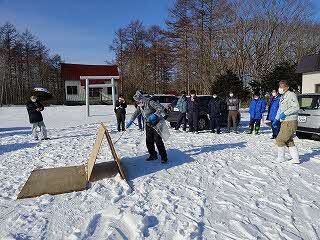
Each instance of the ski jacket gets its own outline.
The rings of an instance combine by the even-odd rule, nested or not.
[[[189,114],[192,113],[197,113],[199,112],[199,108],[200,102],[198,97],[196,95],[192,100],[192,97],[189,97],[187,101],[187,110]]]
[[[276,118],[277,112],[279,108],[280,98],[281,98],[280,95],[276,95],[278,96],[273,97],[271,101],[270,100],[270,104],[268,110],[267,120],[272,121]]]
[[[188,112],[187,111],[187,98],[185,96],[181,96],[177,102],[176,107],[177,108],[179,109],[179,112],[184,113]]]
[[[264,100],[260,98],[256,99],[252,99],[250,103],[249,111],[250,113],[250,119],[256,119],[254,120],[260,119],[258,120],[262,119],[263,114],[266,110],[266,104]]]

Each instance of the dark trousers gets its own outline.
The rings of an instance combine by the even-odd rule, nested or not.
[[[162,139],[155,129],[150,126],[148,122],[146,125],[146,143],[148,151],[151,157],[152,156],[156,156],[157,154],[156,150],[155,149],[155,143],[161,157],[162,158],[166,158],[167,156],[166,150]]]
[[[252,131],[253,133],[254,127],[257,132],[258,132],[260,128],[261,123],[261,119],[250,119],[250,125],[249,123],[250,131],[251,133]]]
[[[140,130],[143,130],[144,128],[144,120],[142,114],[141,114],[137,117],[138,119],[138,126]]]
[[[213,130],[217,129],[217,131],[220,131],[221,121],[221,117],[211,117],[210,115],[210,122],[211,130]]]
[[[180,112],[178,116],[177,123],[175,128],[177,131],[180,127],[183,122],[183,130],[187,130],[186,129],[187,122],[186,113],[184,113]]]
[[[189,112],[188,115],[188,121],[189,127],[189,131],[198,131],[198,115],[200,115],[196,112]]]
[[[123,132],[125,129],[125,114],[123,113],[119,113],[121,114],[117,114],[117,121],[118,127],[118,131],[121,131],[121,128]]]
[[[273,137],[276,138],[278,135],[280,131],[280,126],[279,128],[275,128],[272,126]]]

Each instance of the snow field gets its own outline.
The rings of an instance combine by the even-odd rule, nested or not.
[[[30,127],[24,107],[0,108],[0,205],[0,239],[243,239],[320,239],[320,142],[295,139],[300,152],[303,164],[275,163],[276,147],[270,137],[270,130],[263,126],[261,135],[233,134],[235,133],[217,135],[206,132],[197,135],[188,133],[171,131],[172,135],[166,145],[169,158],[169,164],[160,164],[160,161],[144,162],[147,155],[144,133],[139,131],[136,126],[132,126],[115,145],[129,179],[128,185],[118,176],[92,183],[91,188],[86,191],[53,196],[47,195],[32,199],[14,200],[32,171],[37,168],[43,168],[78,165],[87,162],[101,120],[110,128],[113,141],[119,140],[120,134],[116,132],[115,118],[111,107],[101,106],[92,106],[93,117],[85,118],[85,107],[52,106],[44,110],[44,118],[51,140],[38,143],[32,140]],[[97,162],[113,159],[105,141]],[[248,114],[244,112],[242,132],[245,130]]]

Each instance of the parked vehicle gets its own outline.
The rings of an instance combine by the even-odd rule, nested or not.
[[[151,95],[151,99],[159,103],[164,106],[167,112],[169,112],[169,109],[171,109],[172,105],[173,102],[177,102],[178,99],[179,98],[174,95],[164,94],[153,94],[155,95]]]
[[[200,131],[204,130],[209,129],[210,125],[210,122],[208,114],[209,114],[208,109],[208,104],[212,97],[211,95],[198,95],[197,97],[199,98],[200,102],[199,116],[198,125],[198,130]],[[169,108],[169,112],[167,120],[170,124],[171,127],[175,127],[175,126],[177,122],[177,118],[179,113],[179,109],[175,108],[177,101],[176,99],[171,105],[171,108]],[[222,117],[221,126],[225,127],[226,125],[227,127],[227,119],[228,115],[227,106],[225,103],[224,109],[226,110],[222,112]],[[237,121],[240,122],[240,116],[241,118],[240,114]]]
[[[298,128],[296,132],[297,137],[300,138],[310,138],[315,137],[320,138],[320,95],[319,93],[316,93],[312,94],[303,94],[298,96],[299,103],[300,105],[300,109],[298,115]]]

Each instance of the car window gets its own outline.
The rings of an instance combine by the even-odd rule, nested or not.
[[[320,109],[320,96],[299,96],[298,98],[300,106],[301,109],[305,109],[312,110]]]

